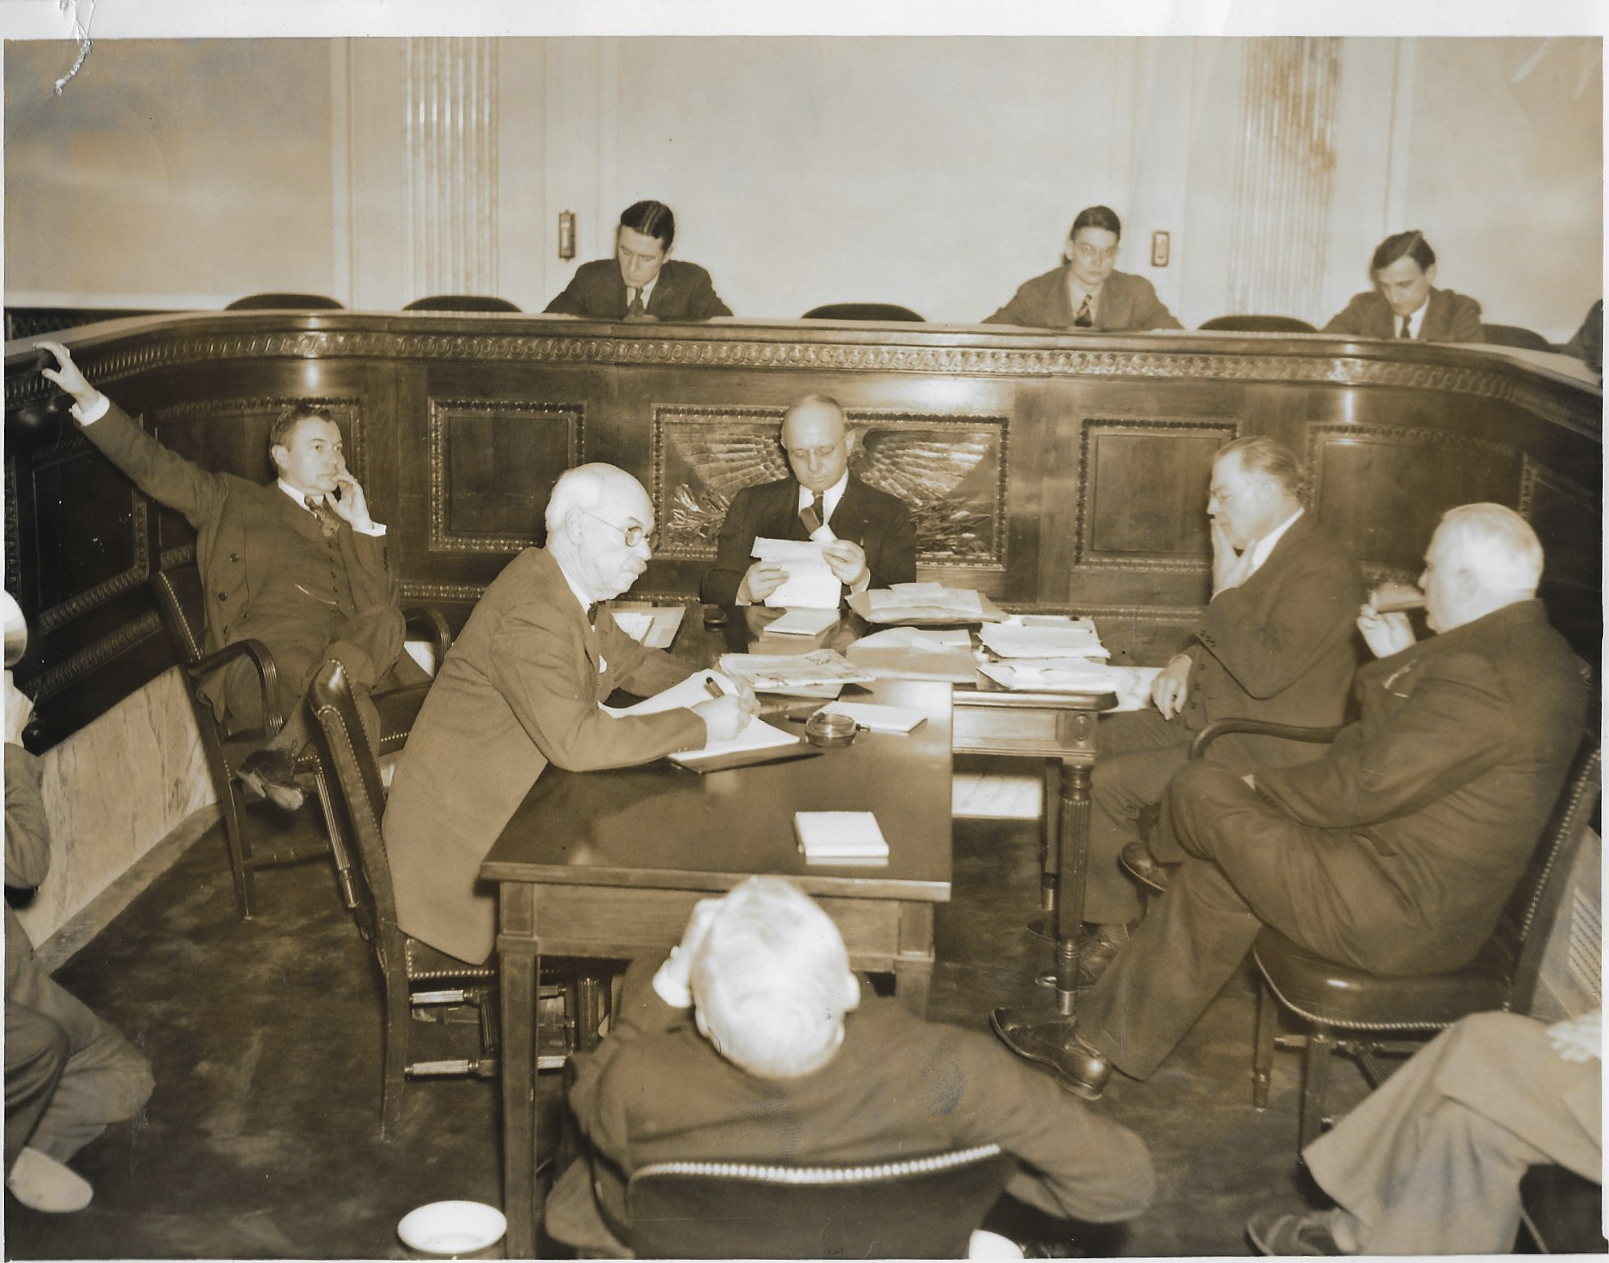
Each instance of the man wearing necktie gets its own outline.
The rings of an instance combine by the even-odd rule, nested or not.
[[[1322,332],[1358,337],[1439,342],[1484,342],[1480,303],[1472,298],[1432,287],[1437,274],[1436,255],[1420,231],[1413,230],[1389,236],[1377,247],[1371,261],[1370,276],[1375,289],[1354,296],[1345,308],[1328,322]]]
[[[232,474],[208,472],[165,448],[83,377],[64,345],[41,341],[58,366],[41,371],[76,400],[71,410],[85,436],[148,496],[184,515],[197,532],[196,555],[204,586],[207,652],[250,637],[266,644],[277,667],[277,707],[287,722],[267,746],[244,759],[238,775],[248,793],[293,810],[304,796],[293,775],[293,757],[310,736],[302,698],[316,668],[331,655],[341,660],[373,720],[369,691],[427,678],[401,651],[406,624],[398,606],[399,582],[390,564],[385,527],[373,520],[362,488],[345,466],[340,429],[325,410],[301,404],[284,409],[271,428],[267,446],[278,479],[264,486]],[[261,725],[261,695],[256,672],[247,660],[238,661],[204,683],[218,716],[231,730]]]
[[[617,230],[615,257],[581,264],[568,286],[546,306],[545,312],[603,320],[700,321],[733,314],[715,292],[709,273],[699,265],[669,259],[675,235],[675,216],[667,205],[652,200],[636,202],[622,213]]]
[[[703,579],[701,595],[705,602],[722,605],[761,603],[787,579],[787,571],[776,562],[751,561],[756,537],[824,542],[824,558],[848,594],[915,579],[915,538],[908,508],[901,499],[871,487],[848,472],[855,441],[838,401],[824,395],[809,395],[795,403],[784,416],[780,440],[793,477],[743,489],[733,498],[718,539],[716,561]]]

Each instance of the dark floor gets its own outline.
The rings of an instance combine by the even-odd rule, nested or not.
[[[151,1057],[158,1085],[143,1119],[112,1129],[74,1161],[97,1191],[91,1208],[72,1216],[35,1215],[6,1198],[5,1253],[9,1258],[404,1258],[393,1231],[403,1212],[424,1202],[454,1198],[501,1202],[495,1084],[441,1079],[410,1083],[402,1132],[387,1145],[378,1140],[380,1017],[377,972],[339,902],[327,862],[315,860],[259,874],[260,915],[239,921],[219,832],[202,838],[57,975],[64,984],[123,1029]],[[1062,1228],[1071,1252],[1140,1257],[1246,1254],[1243,1226],[1249,1212],[1270,1199],[1296,1196],[1296,1056],[1279,1057],[1270,1109],[1260,1116],[1251,1109],[1249,1072],[1254,1002],[1249,974],[1232,982],[1165,1066],[1146,1084],[1115,1078],[1098,1110],[1134,1128],[1150,1144],[1161,1181],[1156,1205],[1136,1223],[1113,1229]],[[1030,982],[1049,950],[1020,929],[1038,896],[1036,831],[1018,822],[957,821],[954,900],[939,909],[931,1017],[983,1029],[993,1004],[1048,1001]],[[1363,1092],[1355,1071],[1341,1067],[1333,1094],[1345,1106]],[[543,1076],[544,1101],[556,1107],[557,1078]]]

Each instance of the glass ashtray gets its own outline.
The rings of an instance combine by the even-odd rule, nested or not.
[[[814,746],[828,748],[847,746],[853,742],[859,730],[859,726],[856,720],[847,715],[824,710],[820,710],[810,716],[805,725],[806,740]]]

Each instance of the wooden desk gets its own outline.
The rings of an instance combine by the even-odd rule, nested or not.
[[[933,964],[933,904],[949,899],[951,879],[951,705],[947,685],[912,681],[878,685],[876,700],[924,709],[929,719],[908,736],[865,733],[851,746],[812,759],[698,775],[663,763],[590,774],[547,769],[484,860],[481,877],[498,883],[505,1192],[509,1258],[531,1257],[534,1251],[536,1116],[535,987],[542,953],[611,959],[667,950],[679,941],[696,900],[725,891],[751,874],[782,874],[817,899],[841,927],[854,969],[894,973],[897,991],[915,1011],[924,1013]],[[891,848],[889,865],[875,868],[807,865],[796,847],[792,817],[799,810],[874,810]]]

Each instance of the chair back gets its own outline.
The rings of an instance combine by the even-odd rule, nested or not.
[[[631,1177],[627,1193],[632,1248],[638,1258],[965,1258],[969,1240],[1015,1171],[1015,1159],[993,1144],[926,1157],[852,1167],[765,1165],[717,1162],[670,1162],[645,1166]]]
[[[1317,333],[1316,327],[1307,321],[1291,317],[1267,315],[1229,315],[1210,319],[1197,327],[1204,331],[1260,332],[1280,333]]]
[[[828,319],[858,321],[888,321],[925,322],[924,317],[906,307],[894,304],[870,302],[849,302],[822,305],[807,311],[802,319]]]
[[[295,293],[259,293],[238,298],[227,305],[225,310],[271,310],[295,309],[344,310],[344,305],[335,299],[320,295]]]
[[[344,666],[332,658],[320,667],[309,690],[309,702],[316,721],[315,740],[327,775],[331,810],[338,813],[350,844],[336,859],[338,868],[345,864],[346,870],[338,873],[362,935],[373,944],[384,972],[405,969],[404,936],[397,925],[394,890],[381,830],[386,797],[377,759],[369,745]]]
[[[198,565],[193,561],[155,572],[149,582],[170,638],[186,663],[196,662],[203,656],[205,643],[205,618],[204,591]]]
[[[1531,860],[1504,909],[1493,938],[1494,945],[1513,963],[1509,1010],[1525,1014],[1532,1007],[1550,932],[1569,887],[1568,877],[1596,807],[1601,789],[1601,752],[1595,732],[1584,736],[1566,781]]]
[[[1548,340],[1538,333],[1523,327],[1508,325],[1482,324],[1483,340],[1489,344],[1509,346],[1540,351],[1552,351],[1556,349]]]
[[[487,312],[521,312],[521,307],[501,297],[469,295],[436,295],[413,300],[402,308],[406,311]]]

